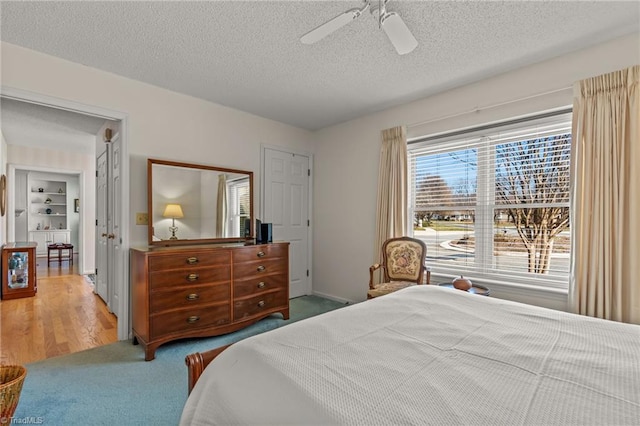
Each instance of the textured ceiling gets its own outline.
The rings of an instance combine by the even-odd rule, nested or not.
[[[299,40],[301,35],[348,9],[362,6],[362,1],[251,1],[149,2],[93,1],[73,2],[47,1],[1,2],[0,36],[2,40],[76,62],[303,128],[315,130],[397,105],[640,30],[640,3],[605,1],[392,1],[386,7],[400,14],[419,42],[419,46],[410,54],[399,57],[369,12],[315,45],[304,45]]]

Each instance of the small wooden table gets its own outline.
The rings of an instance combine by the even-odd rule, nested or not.
[[[488,296],[490,295],[490,291],[487,287],[480,285],[476,284],[472,284],[472,288],[466,291],[469,293],[476,294],[484,296]],[[439,283],[438,286],[446,287],[448,288],[455,289],[452,283]],[[461,291],[463,290],[459,290],[457,291]]]
[[[69,266],[73,265],[73,244],[57,243],[47,245],[47,249],[48,267],[51,261],[58,261],[60,266],[63,260],[69,260]],[[51,251],[57,251],[57,257],[51,258]],[[63,255],[63,251],[68,251],[64,257]]]

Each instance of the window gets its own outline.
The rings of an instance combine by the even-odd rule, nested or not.
[[[250,201],[249,178],[241,178],[227,181],[229,214],[228,215],[228,226],[227,235],[236,235],[245,236],[248,229],[246,222],[250,220]]]
[[[414,236],[424,240],[428,247],[427,260],[434,273],[463,274],[480,279],[566,288],[568,283],[570,246],[569,217],[569,184],[571,129],[571,111],[565,110],[534,117],[438,136],[422,138],[409,143],[409,161],[411,176],[411,210],[414,220]]]

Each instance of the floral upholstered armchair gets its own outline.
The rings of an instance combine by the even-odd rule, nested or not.
[[[430,284],[430,271],[426,268],[425,261],[427,249],[425,243],[421,240],[408,237],[400,237],[386,240],[382,247],[382,254],[383,259],[381,264],[374,264],[369,269],[370,274],[369,287],[367,298],[369,299],[393,292],[408,286],[420,284]],[[375,270],[382,268],[383,274],[383,282],[379,284],[375,284],[373,279]]]

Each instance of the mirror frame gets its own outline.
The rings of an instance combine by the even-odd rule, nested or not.
[[[253,172],[249,171],[213,166],[192,163],[188,163],[157,159],[147,158],[147,201],[148,223],[148,244],[151,246],[166,246],[195,244],[214,243],[222,243],[245,242],[253,240],[255,237],[254,195],[253,188]],[[152,170],[154,165],[160,165],[169,166],[229,173],[245,174],[249,176],[250,212],[250,233],[248,237],[209,238],[195,239],[153,241],[154,228],[153,221],[153,175]]]

